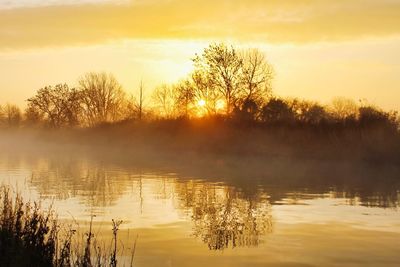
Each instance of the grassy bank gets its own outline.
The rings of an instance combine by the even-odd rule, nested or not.
[[[84,233],[80,243],[76,237],[78,231],[70,225],[64,225],[59,222],[55,213],[51,208],[47,210],[42,210],[39,203],[24,202],[20,195],[12,193],[11,188],[4,186],[0,186],[0,260],[1,266],[29,267],[60,267],[79,266],[83,267],[96,266],[109,266],[114,267],[118,266],[117,236],[120,225],[123,221],[112,221],[112,241],[110,247],[97,241],[97,237],[92,230],[92,221],[90,224],[88,231]],[[134,248],[132,249],[130,262],[133,266]]]

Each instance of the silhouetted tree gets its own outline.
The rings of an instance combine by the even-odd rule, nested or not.
[[[358,110],[357,104],[351,99],[349,99],[342,97],[338,97],[333,99],[329,107],[329,109],[333,117],[340,120],[350,119],[354,119],[355,120],[357,116]]]
[[[309,101],[295,99],[293,100],[292,100],[290,104],[293,111],[295,115],[295,119],[299,122],[305,124],[317,124],[324,120],[328,119],[329,115],[323,107],[317,103]]]
[[[79,117],[81,108],[80,103],[80,93],[75,89],[69,88],[67,84],[59,84],[55,86],[49,86],[39,89],[34,97],[28,99],[27,115],[38,118],[43,118],[50,127],[56,128],[64,126],[71,126],[79,124]]]
[[[28,106],[25,110],[24,115],[25,121],[24,119],[24,124],[25,124],[32,127],[33,126],[38,126],[43,122],[44,118],[44,117],[43,113],[38,110],[39,109],[34,106],[29,106],[28,104]]]
[[[152,97],[155,105],[155,109],[157,110],[159,115],[166,118],[172,118],[176,116],[176,101],[175,103],[176,96],[176,92],[174,87],[169,85],[164,84],[156,88],[153,93]]]
[[[122,108],[120,120],[135,120],[139,119],[139,115],[138,104],[136,98],[132,95],[131,95],[127,97],[126,96],[125,103]]]
[[[138,119],[141,120],[142,120],[144,104],[144,90],[143,81],[141,81],[139,89],[139,99],[136,106],[137,106],[138,114]]]
[[[193,98],[194,104],[204,100],[205,104],[203,108],[207,111],[207,115],[215,115],[218,111],[218,103],[219,101],[223,102],[223,100],[221,99],[219,90],[216,89],[208,78],[206,73],[200,70],[197,70],[192,73],[191,78],[191,88],[193,92],[194,100]]]
[[[235,48],[226,46],[225,44],[211,44],[208,48],[204,49],[202,56],[197,55],[193,60],[196,68],[204,73],[208,83],[220,91],[225,101],[226,109],[226,114],[229,115],[232,111],[235,104],[239,96],[240,91],[242,66],[243,64],[242,60],[239,56]]]
[[[336,127],[343,129],[349,126],[354,127],[362,127],[382,126],[386,129],[399,130],[399,120],[396,112],[385,112],[379,109],[366,105],[359,108],[354,101],[344,98],[335,98],[329,106],[323,106],[315,102],[293,99],[284,99],[272,96],[272,87],[271,83],[274,75],[273,69],[262,52],[256,49],[238,50],[231,46],[221,43],[208,45],[201,55],[196,55],[193,60],[194,70],[187,79],[171,85],[163,85],[156,88],[152,94],[153,108],[146,110],[146,116],[155,118],[162,117],[169,119],[184,117],[226,114],[226,116],[213,116],[224,122],[225,117],[233,118],[237,121],[254,122],[263,122],[273,124],[283,124],[294,123],[299,126],[306,125]],[[141,81],[139,89],[139,98],[127,97],[120,84],[112,74],[91,72],[86,74],[79,79],[79,89],[71,89],[65,84],[45,87],[39,90],[36,95],[28,100],[28,106],[25,112],[25,121],[28,125],[45,123],[52,127],[58,127],[76,125],[80,123],[86,126],[93,126],[101,123],[116,122],[123,120],[142,120],[144,111],[144,87]],[[0,121],[3,125],[18,126],[21,120],[21,113],[15,105],[8,105],[0,109]]]
[[[245,104],[247,107],[249,103],[253,103],[260,107],[265,104],[267,97],[271,95],[272,90],[271,86],[271,82],[273,78],[273,69],[271,65],[267,62],[264,54],[256,49],[249,49],[242,52],[240,56],[242,63],[241,79],[242,84],[239,96],[241,100],[241,105]]]
[[[175,85],[174,84],[176,96],[175,97],[175,104],[179,114],[184,116],[185,117],[189,117],[192,113],[192,112],[195,107],[196,95],[195,93],[196,91],[192,85],[189,80],[184,80]]]
[[[397,118],[397,112],[385,112],[379,109],[372,106],[364,106],[359,108],[359,122],[360,126],[365,127],[382,127],[391,130],[396,131],[398,127]]]
[[[79,80],[80,92],[83,110],[83,114],[87,123],[92,126],[100,123],[109,122],[114,122],[123,119],[123,112],[127,105],[125,92],[122,90],[122,86],[120,84],[112,74],[102,73],[95,73],[91,72],[86,74],[81,78]]]
[[[3,119],[5,124],[9,127],[18,127],[20,124],[22,120],[22,115],[21,111],[19,107],[13,104],[6,104],[3,108]]]
[[[246,122],[258,120],[259,115],[259,107],[257,103],[253,100],[249,99],[247,99],[239,106],[235,107],[234,112],[234,117],[240,121],[248,121]]]
[[[295,117],[295,113],[294,112],[289,104],[281,99],[277,98],[271,98],[268,102],[262,109],[262,113],[261,117],[263,122],[275,124],[278,123],[289,123],[293,121]]]

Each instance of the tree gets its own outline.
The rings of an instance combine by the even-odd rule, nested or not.
[[[127,103],[125,94],[120,84],[112,74],[91,72],[86,74],[78,81],[80,89],[83,111],[86,122],[91,126],[106,122],[114,122],[122,119],[124,115],[123,113]]]
[[[243,103],[239,106],[235,107],[234,112],[234,117],[240,121],[247,121],[247,122],[251,121],[255,121],[259,116],[259,105],[254,101],[250,99],[247,99],[243,101]]]
[[[8,127],[17,127],[20,125],[22,118],[22,116],[20,108],[18,106],[11,104],[6,104],[4,108],[3,107],[4,118],[3,118]]]
[[[254,121],[260,117],[261,107],[264,106],[272,91],[271,84],[273,77],[273,68],[266,60],[265,55],[257,49],[249,49],[241,51],[240,57],[242,61],[241,79],[241,83],[239,95],[234,111],[234,116],[240,120],[247,121]]]
[[[349,99],[341,97],[338,97],[333,99],[331,103],[329,108],[332,115],[336,118],[340,120],[351,119],[355,119],[357,115],[358,111],[358,108],[356,103],[351,99]]]
[[[286,123],[291,122],[295,119],[295,114],[290,105],[286,102],[281,99],[277,98],[271,98],[267,104],[263,107],[262,112],[262,119],[264,122],[271,123]]]
[[[59,84],[54,86],[47,86],[38,90],[35,96],[28,99],[28,110],[30,114],[37,118],[44,118],[48,125],[53,128],[58,128],[64,126],[71,126],[79,124],[79,118],[81,109],[80,102],[80,94],[76,89],[72,88],[72,89],[66,84]]]
[[[268,96],[270,96],[272,90],[271,87],[271,82],[273,78],[273,69],[271,65],[267,62],[264,54],[257,49],[249,49],[242,52],[240,56],[242,62],[241,81],[242,85],[240,89],[240,94],[241,104],[246,103],[254,103],[261,107],[265,102]]]
[[[380,127],[388,129],[395,131],[398,129],[397,112],[385,112],[375,107],[371,106],[363,106],[359,108],[359,124],[363,127]]]
[[[203,100],[205,104],[203,108],[206,110],[207,115],[214,115],[219,112],[218,103],[222,101],[219,91],[213,85],[209,79],[208,80],[207,74],[200,70],[196,70],[191,76],[191,88],[193,92],[193,100],[195,104]]]
[[[202,56],[197,55],[193,60],[195,65],[195,69],[204,73],[208,83],[219,91],[222,95],[225,101],[226,109],[226,114],[230,115],[239,96],[241,81],[241,72],[243,63],[236,50],[232,47],[228,47],[224,44],[211,44],[208,48],[204,49]]]
[[[303,117],[304,117],[304,121],[309,124],[317,124],[327,119],[328,118],[328,114],[324,108],[324,107],[318,104],[311,104],[308,109],[304,112]]]
[[[25,121],[23,122],[27,125],[32,126],[38,126],[43,123],[44,118],[44,114],[38,110],[35,106],[31,106],[27,105],[29,106],[25,109],[24,115]]]
[[[175,102],[176,108],[179,114],[184,116],[185,117],[189,117],[193,111],[195,107],[196,91],[192,85],[189,80],[184,80],[175,85],[174,86],[174,90],[176,94],[175,97]]]
[[[143,92],[144,88],[143,83],[143,81],[141,81],[139,91],[139,100],[137,104],[138,113],[138,117],[140,121],[142,120],[143,110],[144,99]]]
[[[139,95],[138,100],[135,96],[131,95],[126,99],[126,104],[123,113],[124,114],[123,119],[128,120],[137,120],[141,121],[143,119],[144,113],[144,100],[145,102],[144,93],[144,86],[142,81],[140,82],[139,91]]]
[[[324,120],[324,119],[328,119],[329,116],[324,107],[314,102],[295,99],[291,101],[291,106],[293,111],[294,111],[297,121],[308,124],[317,124]]]
[[[139,118],[139,114],[138,103],[136,99],[133,95],[129,95],[131,96],[126,97],[125,104],[123,108],[123,110],[121,110],[121,114],[123,114],[120,119],[121,120],[135,120]]]
[[[176,92],[174,87],[169,85],[164,84],[156,88],[153,93],[152,97],[155,105],[155,109],[157,110],[159,115],[166,118],[173,118],[176,114],[176,101],[175,103],[176,96]]]

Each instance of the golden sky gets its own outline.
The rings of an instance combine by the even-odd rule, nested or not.
[[[39,88],[49,84],[65,82],[75,85],[77,77],[88,71],[105,71],[114,73],[128,92],[134,92],[142,78],[149,93],[156,84],[176,81],[185,76],[191,69],[190,58],[213,41],[222,41],[242,47],[257,47],[266,53],[276,72],[274,90],[278,95],[309,98],[326,103],[335,96],[345,96],[355,99],[366,98],[370,102],[388,109],[400,109],[400,0],[272,0],[114,0],[20,0],[16,1],[0,0],[0,104],[14,102],[20,105]]]

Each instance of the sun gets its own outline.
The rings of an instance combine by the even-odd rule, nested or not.
[[[203,99],[199,99],[196,104],[196,115],[197,117],[201,117],[205,116],[207,111],[206,108],[206,104],[207,104],[205,100]]]
[[[197,104],[199,107],[204,107],[206,105],[206,101],[202,99],[200,99]]]

